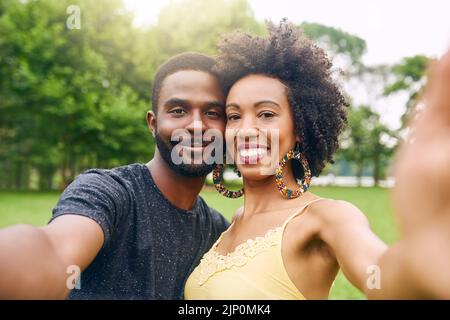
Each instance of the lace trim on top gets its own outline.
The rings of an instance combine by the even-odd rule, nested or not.
[[[225,255],[218,253],[216,249],[222,238],[223,233],[210,250],[202,258],[199,265],[199,273],[198,282],[201,287],[208,279],[216,273],[230,268],[234,266],[239,267],[244,265],[252,258],[271,247],[279,243],[281,232],[284,228],[281,226],[274,229],[270,229],[265,235],[250,239],[240,244],[231,252]]]

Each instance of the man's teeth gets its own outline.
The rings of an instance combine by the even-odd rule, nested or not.
[[[240,152],[240,156],[243,157],[252,157],[265,155],[267,153],[267,149],[259,148],[253,148],[249,149],[241,149]]]

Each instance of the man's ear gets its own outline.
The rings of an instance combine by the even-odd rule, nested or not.
[[[156,117],[155,113],[152,111],[148,111],[146,117],[148,128],[154,138],[156,135],[156,128],[157,124]]]

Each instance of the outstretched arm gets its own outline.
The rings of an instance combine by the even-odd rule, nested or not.
[[[397,299],[408,299],[427,298],[450,299],[450,276],[448,272],[450,264],[450,96],[450,52],[436,66],[430,80],[425,102],[426,107],[420,116],[412,119],[412,135],[402,146],[397,156],[395,168],[396,186],[393,191],[395,213],[401,229],[401,240],[390,248],[386,247],[371,231],[363,215],[359,210],[344,202],[337,202],[335,210],[321,210],[322,224],[321,238],[332,248],[343,272],[350,281],[370,298]]]
[[[103,232],[100,226],[89,218],[77,215],[64,215],[57,218],[50,224],[41,228],[25,225],[17,225],[0,230],[0,299],[63,299],[68,295],[69,291],[67,284],[70,273],[68,273],[68,266],[78,266],[82,271],[91,263],[101,248],[104,240]]]
[[[373,285],[371,277],[377,273],[376,267],[380,258],[388,249],[387,245],[376,236],[371,229],[368,221],[364,214],[355,206],[345,201],[329,200],[315,202],[311,207],[317,214],[320,220],[321,227],[319,236],[331,249],[334,254],[343,273],[350,282],[356,287],[363,292]]]
[[[414,233],[403,238],[391,247],[387,247],[371,230],[366,218],[357,208],[350,204],[342,201],[336,201],[333,205],[334,210],[324,210],[316,207],[315,209],[321,211],[322,225],[320,237],[333,251],[341,269],[347,279],[370,299],[450,299],[450,277],[448,273],[450,262],[450,214],[443,214],[427,223],[419,230]],[[323,201],[320,205],[326,205]]]
[[[450,217],[450,51],[433,65],[429,76],[429,80],[422,103],[424,110],[410,120],[410,135],[402,145],[397,155],[394,170],[396,185],[393,191],[393,199],[397,219],[401,228],[401,241],[390,249],[380,261],[382,269],[382,290],[369,293],[369,297],[380,298],[441,298],[450,299]]]
[[[366,290],[367,298],[374,299],[450,299],[450,277],[448,274],[450,263],[450,254],[448,253],[450,245],[450,221],[449,216],[442,216],[423,227],[421,231],[408,238],[403,239],[391,247],[381,258],[378,263],[380,269],[381,281],[380,289]]]

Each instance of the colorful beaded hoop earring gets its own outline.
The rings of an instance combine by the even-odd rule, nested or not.
[[[311,172],[307,160],[299,150],[298,144],[294,150],[290,150],[281,160],[276,170],[275,176],[277,187],[280,193],[285,197],[289,199],[297,198],[309,189],[311,178]],[[292,159],[296,159],[299,160],[303,168],[304,176],[300,183],[297,181],[299,188],[294,190],[287,188],[283,180],[283,170],[287,162]]]
[[[244,193],[244,189],[241,189],[237,191],[232,191],[227,189],[222,183],[221,179],[222,173],[224,169],[224,165],[222,164],[217,164],[213,171],[213,182],[216,189],[219,193],[226,197],[231,198],[237,198],[241,197]]]

